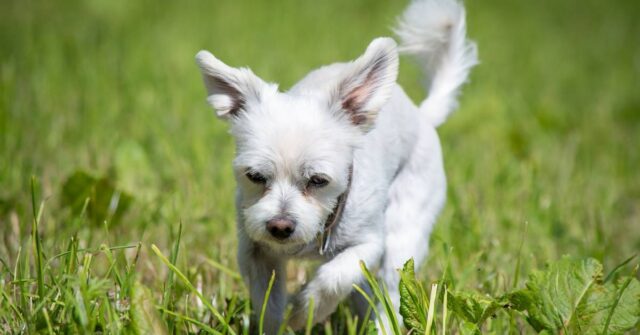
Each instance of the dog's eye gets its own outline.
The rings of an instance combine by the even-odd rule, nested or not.
[[[256,184],[266,184],[267,180],[267,178],[263,175],[257,172],[247,172],[245,175],[250,181]]]
[[[318,188],[326,186],[329,182],[329,180],[324,177],[318,175],[314,175],[309,179],[308,184],[309,186]]]

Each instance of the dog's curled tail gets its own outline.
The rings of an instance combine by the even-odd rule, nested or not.
[[[478,63],[476,44],[466,39],[465,9],[457,0],[414,0],[399,19],[397,26],[394,30],[400,39],[401,43],[399,50],[403,53],[413,55],[421,66],[427,79],[428,97],[420,104],[420,111],[434,127],[440,126],[457,107],[457,98],[460,88],[467,80],[471,68]]]

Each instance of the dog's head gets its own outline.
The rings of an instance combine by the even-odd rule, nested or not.
[[[389,38],[374,39],[361,57],[336,69],[334,77],[320,79],[324,82],[286,92],[279,92],[277,85],[266,83],[248,69],[229,67],[206,51],[199,52],[195,58],[201,69],[208,94],[207,100],[216,110],[219,117],[230,122],[231,132],[236,140],[237,152],[233,164],[240,195],[239,211],[243,219],[242,227],[251,239],[282,251],[290,250],[310,242],[323,231],[326,220],[333,210],[340,195],[347,190],[354,148],[358,146],[362,138],[374,124],[378,112],[389,98],[397,76],[398,60],[395,42]]]

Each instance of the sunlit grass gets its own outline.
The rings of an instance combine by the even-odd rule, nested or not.
[[[216,119],[204,101],[204,89],[193,58],[198,49],[207,49],[233,66],[250,66],[259,75],[286,88],[316,66],[357,57],[372,38],[385,35],[407,2],[360,1],[191,1],[187,2],[35,0],[0,2],[0,333],[121,332],[249,332],[250,305],[235,263],[234,186],[230,165],[234,148],[225,124]],[[610,270],[640,250],[640,149],[640,43],[639,5],[637,1],[519,1],[466,1],[470,37],[478,42],[481,61],[463,92],[460,109],[440,130],[449,187],[447,205],[430,240],[430,256],[418,274],[427,288],[438,282],[432,329],[456,331],[455,315],[442,304],[443,293],[456,288],[497,296],[521,286],[531,271],[566,254],[597,259]],[[347,308],[343,306],[325,324],[313,327],[312,333],[355,334],[358,330]],[[531,332],[515,312],[486,320],[483,330],[498,333]],[[415,67],[403,58],[399,81],[417,102],[425,95]],[[93,179],[74,207],[65,202],[64,184],[77,171]],[[290,266],[287,277],[293,282],[310,274]],[[383,291],[371,297],[373,305],[385,300]],[[621,267],[629,274],[632,260]],[[125,211],[126,195],[132,199]]]

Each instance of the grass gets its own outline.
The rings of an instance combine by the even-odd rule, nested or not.
[[[390,34],[388,27],[407,2],[364,1],[279,2],[217,1],[160,2],[112,0],[10,1],[0,2],[0,271],[0,332],[17,333],[104,332],[247,332],[249,309],[246,291],[237,275],[235,261],[233,182],[230,165],[234,149],[224,123],[217,121],[204,102],[204,91],[193,57],[199,49],[208,49],[233,66],[250,65],[256,73],[287,88],[308,71],[323,64],[357,57],[373,37]],[[440,282],[494,296],[523,285],[528,273],[565,254],[595,258],[610,270],[640,250],[640,26],[638,1],[544,1],[468,0],[469,33],[479,44],[481,62],[462,96],[461,108],[440,130],[449,184],[448,203],[430,240],[430,255],[419,276],[425,283]],[[533,332],[519,317],[502,314],[485,322],[483,331],[499,333]],[[424,96],[415,67],[403,59],[399,81],[415,100]],[[339,334],[354,322],[342,306],[326,325],[314,327]],[[291,278],[305,277],[305,271],[290,267]],[[621,272],[630,272],[637,260],[625,265]],[[68,182],[78,170],[80,177]]]

